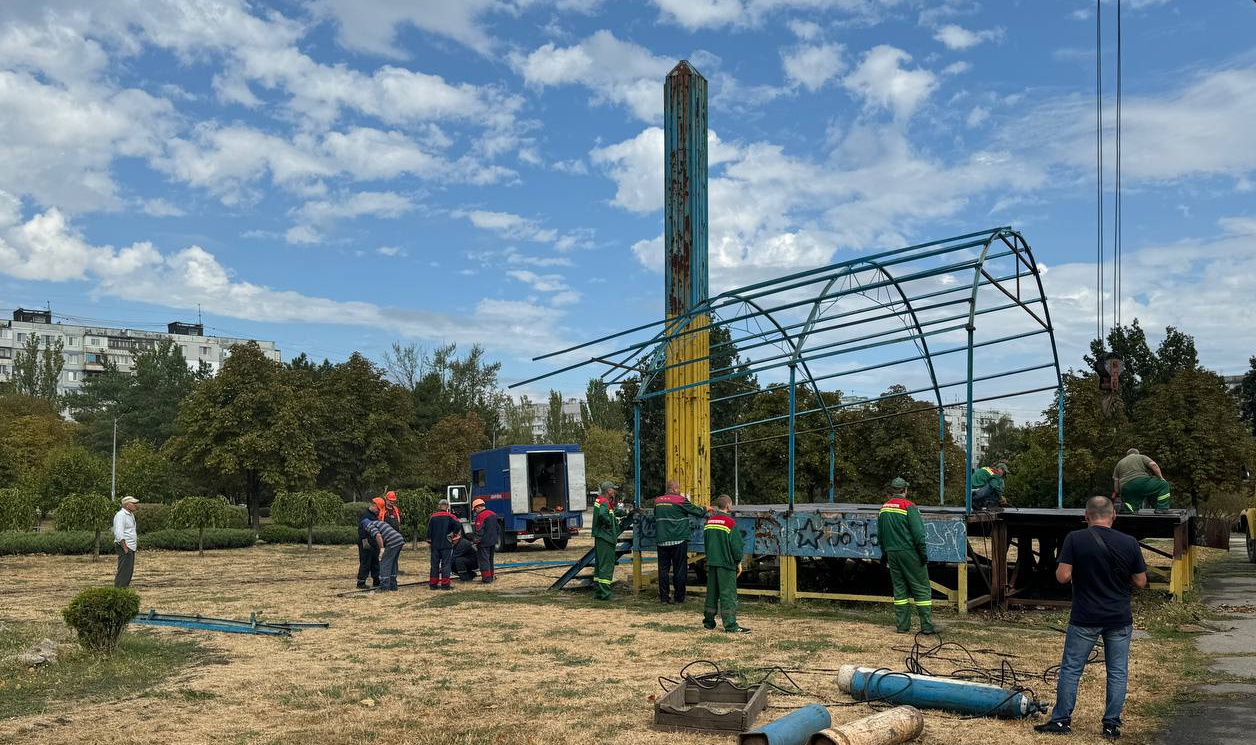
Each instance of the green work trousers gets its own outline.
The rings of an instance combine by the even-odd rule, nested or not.
[[[926,564],[914,550],[892,550],[886,552],[887,560],[893,589],[896,629],[901,632],[908,632],[911,628],[911,608],[914,604],[920,619],[921,632],[933,632],[932,614],[932,593]]]
[[[737,599],[737,570],[732,568],[707,566],[707,587],[704,611],[704,626],[715,629],[715,618],[718,612],[727,632],[739,628],[736,617]]]
[[[594,588],[594,598],[600,600],[609,600],[612,596],[611,588],[613,581],[613,575],[616,562],[616,551],[614,542],[595,539]]]
[[[1121,500],[1131,512],[1144,508],[1165,509],[1171,508],[1171,486],[1166,480],[1150,476],[1139,476],[1126,483],[1121,490]]]

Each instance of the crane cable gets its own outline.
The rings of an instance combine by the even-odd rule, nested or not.
[[[1097,222],[1096,249],[1097,260],[1096,265],[1096,338],[1102,341],[1104,337],[1102,328],[1104,315],[1103,302],[1104,279],[1103,266],[1105,257],[1103,220],[1104,216],[1103,182],[1102,105],[1102,27],[1101,0],[1095,0],[1095,35],[1096,53],[1095,76],[1096,106],[1096,218]]]
[[[1114,220],[1113,307],[1114,326],[1119,327],[1122,323],[1121,303],[1122,299],[1122,254],[1123,250],[1121,189],[1122,185],[1122,15],[1121,0],[1116,1],[1116,80],[1115,105],[1115,163]]]

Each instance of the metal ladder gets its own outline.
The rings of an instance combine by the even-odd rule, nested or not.
[[[558,579],[550,586],[550,590],[573,589],[581,589],[593,586],[594,571],[595,549],[591,548],[587,553],[578,560]],[[620,558],[632,552],[633,548],[632,530],[629,526],[621,532],[616,544],[616,552],[615,557],[617,565]]]

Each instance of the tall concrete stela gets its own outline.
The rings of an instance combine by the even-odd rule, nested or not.
[[[667,477],[676,479],[694,503],[703,506],[710,504],[710,418],[709,389],[705,382],[709,376],[709,316],[705,313],[692,314],[708,301],[707,82],[687,61],[680,61],[667,76],[665,84],[664,148],[665,210],[665,280],[666,318],[676,320],[668,326],[670,333],[679,334],[667,347],[665,385],[674,392],[665,395]]]

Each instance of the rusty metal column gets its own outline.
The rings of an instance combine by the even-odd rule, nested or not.
[[[680,61],[667,76],[664,89],[665,267],[666,318],[676,320],[668,326],[672,333],[686,332],[667,345],[666,387],[674,390],[665,396],[666,426],[666,478],[675,478],[697,506],[710,505],[710,395],[705,381],[709,378],[709,316],[705,313],[693,314],[708,301],[707,82],[687,61]]]

